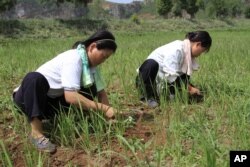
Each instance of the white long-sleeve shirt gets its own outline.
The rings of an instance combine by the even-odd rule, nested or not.
[[[183,73],[181,69],[184,62],[184,55],[185,57],[184,50],[184,42],[180,40],[177,40],[162,46],[156,49],[149,55],[147,59],[152,59],[156,61],[159,65],[159,70],[157,76],[159,79],[164,80],[165,80],[170,83],[174,82],[176,80],[177,76],[179,76]]]
[[[184,65],[187,67],[185,63],[186,54],[185,53],[185,42],[180,40],[177,40],[162,46],[156,49],[149,55],[147,59],[152,59],[156,61],[159,65],[159,69],[156,77],[157,91],[159,95],[162,89],[162,88],[166,87],[165,83],[171,83],[175,81],[177,77],[185,73],[183,69]],[[192,67],[193,70],[197,70],[199,65],[193,60]],[[186,69],[184,70],[187,71]]]

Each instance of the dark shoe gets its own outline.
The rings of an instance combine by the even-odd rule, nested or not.
[[[45,136],[38,138],[34,138],[30,136],[29,137],[29,138],[31,142],[38,150],[50,153],[54,153],[56,151],[56,147],[55,144],[51,143],[48,138],[45,137]]]

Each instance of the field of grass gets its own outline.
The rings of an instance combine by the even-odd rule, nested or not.
[[[0,166],[83,166],[87,164],[94,166],[138,166],[211,167],[229,167],[229,150],[250,150],[250,66],[250,51],[249,47],[250,39],[250,29],[245,27],[207,29],[214,40],[210,52],[198,58],[201,69],[192,76],[193,83],[204,90],[205,98],[204,102],[191,104],[180,100],[162,102],[160,108],[152,110],[140,103],[135,86],[136,69],[145,59],[152,50],[170,41],[183,38],[188,30],[199,28],[189,26],[187,30],[155,31],[119,31],[112,28],[118,44],[118,51],[100,67],[107,84],[107,91],[112,105],[122,112],[134,113],[139,111],[143,111],[148,114],[140,120],[118,117],[118,123],[110,124],[100,115],[91,113],[87,116],[73,108],[69,114],[60,114],[57,120],[47,123],[47,133],[58,146],[58,152],[53,155],[41,153],[32,148],[27,139],[30,130],[24,116],[18,114],[14,108],[11,99],[12,90],[20,84],[21,80],[26,73],[34,70],[39,66],[59,53],[70,48],[74,42],[89,35],[84,33],[66,38],[25,38],[15,39],[5,38],[0,44],[0,91]]]

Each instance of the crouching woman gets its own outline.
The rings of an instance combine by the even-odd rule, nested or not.
[[[38,149],[47,152],[56,152],[56,146],[43,134],[42,121],[43,119],[52,117],[59,111],[61,107],[68,107],[72,105],[82,108],[86,111],[96,111],[98,110],[103,111],[107,118],[112,118],[115,116],[116,110],[110,106],[107,95],[104,89],[105,85],[97,68],[98,65],[102,63],[112,55],[116,50],[117,46],[113,34],[106,30],[102,30],[95,33],[87,39],[83,41],[76,42],[72,49],[66,51],[58,55],[38,68],[35,72],[31,72],[26,75],[22,81],[21,85],[16,89],[14,90],[13,97],[15,103],[27,117],[31,127],[31,133],[29,138],[33,145]],[[97,96],[98,102],[93,99]]]
[[[137,71],[139,72],[136,78],[136,85],[142,95],[141,100],[145,101],[149,107],[153,108],[159,106],[159,98],[163,91],[167,89],[170,93],[169,98],[174,98],[176,89],[180,91],[182,83],[183,83],[188,91],[188,93],[192,95],[195,94],[200,95],[200,90],[192,85],[190,82],[190,76],[192,75],[193,71],[198,69],[198,65],[196,62],[196,58],[200,56],[203,52],[208,52],[212,44],[212,40],[208,32],[204,31],[197,31],[193,32],[186,33],[186,38],[183,40],[177,40],[170,43],[164,45],[154,50],[142,64]]]

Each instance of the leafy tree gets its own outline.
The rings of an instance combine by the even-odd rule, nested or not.
[[[175,16],[181,16],[182,12],[182,10],[184,10],[189,14],[190,14],[192,18],[194,17],[195,13],[197,13],[199,9],[199,7],[197,1],[199,0],[173,0],[172,3],[173,1],[173,6],[172,11]]]
[[[157,0],[157,11],[159,15],[165,16],[170,12],[172,7],[173,7],[172,1],[170,0]]]
[[[206,11],[207,10],[210,17],[213,16],[221,18],[221,17],[225,17],[229,15],[229,9],[227,7],[226,0],[211,0],[207,3],[207,7]]]
[[[197,0],[196,5],[197,5],[199,9],[204,10],[205,10],[206,1],[204,0]]]
[[[194,17],[195,13],[197,13],[199,9],[197,2],[197,0],[185,0],[186,2],[185,1],[185,6],[182,8],[184,9],[190,14],[192,18]]]
[[[250,6],[247,6],[244,12],[246,18],[250,18]]]
[[[227,7],[228,5],[229,12],[232,17],[235,17],[241,15],[243,11],[244,2],[241,0],[228,0],[227,3]]]
[[[250,4],[250,0],[171,0],[171,7],[172,5],[171,12],[172,12],[174,16],[181,16],[182,14],[182,10],[186,10],[187,13],[191,15],[191,17],[194,17],[196,13],[200,10],[204,12],[208,17],[218,17],[218,18],[231,16],[234,17],[241,15],[243,12],[244,5]],[[162,11],[167,7],[164,6],[168,4],[170,0],[157,0],[157,5],[158,13],[162,15],[166,13]]]
[[[181,16],[182,4],[181,0],[173,0],[173,5],[172,10],[171,10],[175,17],[176,16]]]
[[[0,3],[0,12],[2,12],[10,9],[16,4],[16,0],[1,0]]]

